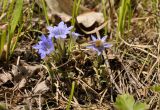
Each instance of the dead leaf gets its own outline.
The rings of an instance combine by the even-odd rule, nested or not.
[[[24,87],[25,87],[27,80],[24,78],[19,82],[18,87],[20,89]]]
[[[72,10],[73,4],[73,0],[57,0],[59,4],[59,6],[63,12],[68,13],[66,14],[72,15]]]
[[[28,66],[24,66],[28,72],[29,74],[29,76],[32,76],[36,71],[37,73],[42,69],[42,65],[32,65],[34,66],[30,65],[26,65]]]
[[[65,13],[70,16],[72,15],[72,11],[73,5],[73,3],[74,5],[73,0],[45,0],[46,3],[48,7],[48,13],[54,15],[58,13]],[[81,13],[86,12],[91,10],[85,7],[80,5],[79,9],[79,13]],[[39,4],[38,0],[37,3]]]
[[[32,65],[22,66],[12,65],[12,73],[14,77],[14,81],[17,83],[21,82],[22,84],[20,85],[25,85],[23,84],[24,82],[22,81],[26,81],[21,79],[26,78],[31,77],[36,71],[38,73],[42,67],[41,65],[37,65],[31,66]]]
[[[104,22],[104,18],[102,13],[98,12],[88,12],[81,14],[78,16],[77,17],[78,24],[81,24],[87,28],[91,27],[93,24],[97,22],[98,24],[102,24]],[[61,18],[62,21],[67,22],[71,20],[72,16],[71,16],[67,14],[62,12],[63,13],[57,13],[56,15]]]
[[[73,1],[71,0],[45,0],[47,5],[49,9],[49,12],[54,15],[58,13],[64,12],[65,13],[69,15],[72,15],[72,9]]]
[[[53,15],[57,13],[57,12],[61,12],[61,10],[59,6],[59,4],[57,0],[45,0],[46,3],[48,8],[48,13],[53,14]],[[42,4],[39,4],[39,1],[38,4],[40,5]]]
[[[63,13],[57,13],[57,16],[61,18],[62,21],[67,22],[71,20],[72,16],[71,16],[67,14],[62,12]]]
[[[83,14],[82,14],[77,17],[77,20],[80,25],[80,23],[87,28],[91,27],[96,21],[98,24],[102,24],[104,22],[104,18],[102,13],[98,12],[88,12]]]
[[[22,66],[18,66],[12,65],[12,73],[14,76],[14,81],[18,83],[20,80],[21,82],[21,80],[24,76],[28,74],[28,72],[26,68]]]
[[[16,76],[18,75],[18,66],[12,65],[12,70],[11,70],[13,75]]]
[[[53,21],[56,19],[51,17],[57,15],[62,21],[67,22],[70,20],[71,20],[72,16],[72,12],[73,2],[72,0],[45,0],[46,3],[48,8],[48,14],[49,18]],[[97,22],[98,24],[102,24],[104,22],[104,18],[103,13],[91,11],[89,13],[89,9],[82,6],[80,6],[79,13],[84,13],[77,16],[77,20],[79,24],[81,24],[87,28],[92,27],[90,26],[94,26],[92,25]],[[38,3],[41,8],[42,6],[41,2],[38,2],[38,0],[37,1],[37,3]]]
[[[56,18],[54,16],[56,15],[62,19],[64,22],[65,20],[65,22],[70,20],[71,18],[72,13],[72,9],[73,1],[71,0],[45,0],[47,7],[47,13],[49,17],[49,19],[51,19],[54,23]],[[37,0],[37,4],[42,8],[42,3]]]
[[[1,85],[5,83],[10,80],[12,80],[12,75],[8,73],[3,73],[1,74],[0,75],[0,85]]]
[[[56,15],[61,18],[62,21],[67,22],[72,18],[72,12],[73,4],[73,0],[45,0],[47,7],[47,13],[49,17],[49,19],[51,19],[54,23],[55,19],[54,16]],[[79,14],[90,11],[91,10],[83,6],[80,6],[79,9]],[[36,3],[42,8],[43,8],[42,5],[41,1],[40,3],[39,0],[36,0]]]
[[[43,81],[37,85],[33,91],[35,93],[43,93],[48,91],[49,89],[48,85],[47,87],[46,81]]]

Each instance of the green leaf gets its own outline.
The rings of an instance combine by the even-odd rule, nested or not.
[[[23,6],[23,0],[17,0],[16,3],[14,11],[12,15],[12,19],[13,18],[11,22],[11,33],[14,33],[14,31],[17,25],[20,18]]]
[[[1,35],[0,38],[0,59],[3,51],[3,50],[6,40],[6,30],[3,30]]]
[[[8,110],[6,108],[6,104],[4,103],[0,103],[0,110]]]
[[[139,102],[138,102],[134,104],[134,110],[147,110],[148,108],[147,104]]]
[[[118,97],[116,99],[115,106],[117,109],[118,110],[133,110],[133,108],[135,101],[132,95],[126,94],[122,94],[124,95],[118,95]]]
[[[5,0],[1,2],[3,2],[2,5],[3,3],[2,9],[2,13],[4,13],[7,7],[7,5],[9,1]]]
[[[11,42],[14,35],[14,30],[15,32],[16,26],[17,26],[22,13],[23,5],[23,0],[16,0],[16,2],[14,10],[12,14],[12,18],[10,23],[9,26],[9,30],[8,28],[9,35],[7,39],[7,53],[6,58],[8,61],[10,53],[11,50],[10,50],[12,46],[11,47]],[[12,8],[12,5],[11,6]]]
[[[129,11],[129,7],[127,6],[130,6],[130,0],[121,0],[121,4],[119,8],[118,22],[118,31],[122,33],[123,33],[124,29],[125,19],[126,21],[127,12]]]
[[[155,85],[150,87],[151,89],[152,90],[156,92],[160,92],[160,85]]]
[[[136,102],[135,104],[135,101],[132,95],[126,94],[122,94],[124,95],[118,95],[118,97],[116,99],[115,106],[117,110],[146,110],[150,107],[145,104],[146,103]]]

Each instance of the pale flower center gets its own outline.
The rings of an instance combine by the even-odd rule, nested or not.
[[[103,42],[100,40],[96,40],[95,42],[95,46],[98,47],[102,47],[103,46]]]

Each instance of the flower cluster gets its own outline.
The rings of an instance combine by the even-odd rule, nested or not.
[[[96,40],[96,37],[92,35],[91,34],[92,41],[88,43],[91,45],[87,46],[87,48],[90,48],[97,52],[99,56],[101,54],[105,48],[110,48],[112,45],[106,42],[106,40],[107,36],[101,37],[103,38],[97,38]]]
[[[47,29],[49,30],[49,34],[48,37],[45,37],[43,34],[40,39],[42,40],[37,43],[39,44],[34,45],[33,48],[38,50],[39,55],[40,53],[41,59],[42,59],[46,57],[46,55],[48,55],[55,50],[54,47],[54,43],[53,45],[52,38],[55,37],[57,39],[62,39],[60,38],[65,39],[67,36],[67,34],[72,34],[76,39],[79,35],[80,34],[73,32],[71,32],[71,30],[73,27],[74,26],[67,27],[67,26],[63,21],[59,23],[58,26],[53,26],[55,27],[48,26]]]
[[[47,29],[49,30],[49,34],[47,38],[45,35],[42,35],[40,39],[42,40],[37,43],[39,44],[34,45],[33,48],[38,50],[39,55],[40,53],[41,59],[42,59],[46,57],[46,55],[48,55],[55,50],[54,43],[53,45],[52,38],[60,39],[57,42],[57,44],[61,46],[62,48],[59,49],[60,50],[65,46],[64,44],[64,40],[67,36],[69,34],[73,40],[72,41],[75,41],[80,34],[73,32],[71,32],[71,30],[73,27],[74,26],[67,27],[67,25],[63,23],[65,22],[61,22],[57,25],[59,26],[53,26],[55,27],[48,26]],[[106,48],[110,48],[112,45],[106,42],[106,38],[108,37],[105,36],[101,38],[96,38],[96,37],[91,35],[92,41],[89,42],[90,45],[86,47],[92,49],[98,53],[99,56],[103,51]],[[71,43],[73,42],[69,42]],[[58,46],[57,48],[58,50]]]

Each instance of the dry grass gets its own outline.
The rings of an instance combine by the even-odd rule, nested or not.
[[[31,6],[23,12],[24,18],[24,27],[22,30],[22,36],[19,40],[19,43],[15,52],[9,63],[0,62],[0,74],[7,79],[5,83],[0,77],[0,102],[5,105],[8,110],[14,110],[31,109],[40,110],[65,109],[68,104],[72,81],[76,81],[73,99],[71,102],[72,109],[79,110],[88,110],[92,109],[101,110],[114,110],[113,105],[118,94],[127,93],[132,94],[136,100],[146,102],[149,106],[149,110],[159,110],[159,93],[151,90],[150,87],[155,85],[159,85],[160,81],[160,4],[157,4],[157,7],[153,7],[154,0],[132,0],[131,7],[132,5],[133,14],[131,21],[130,28],[125,27],[123,36],[119,36],[118,42],[116,42],[118,21],[118,7],[119,5],[118,0],[115,0],[115,3],[111,9],[107,4],[107,15],[110,15],[105,23],[95,29],[97,30],[86,31],[82,32],[83,36],[79,40],[86,43],[90,35],[98,31],[102,36],[104,32],[104,26],[108,28],[109,41],[113,42],[113,47],[104,52],[102,60],[98,60],[95,53],[87,49],[81,44],[77,45],[75,50],[72,53],[71,57],[61,64],[51,63],[47,65],[40,66],[40,60],[31,48],[32,44],[36,42],[36,36],[42,33],[47,33],[45,29],[46,23],[40,9],[37,11],[36,7]],[[100,10],[101,3],[93,1],[89,3],[86,1],[81,3],[85,6],[94,8],[94,10]],[[81,32],[80,25],[77,26],[77,31]],[[8,77],[8,73],[12,75],[12,77]],[[43,88],[37,88],[40,84]],[[49,71],[47,66],[51,67]],[[27,19],[32,15],[31,19]],[[53,21],[49,19],[51,23]],[[23,80],[26,83],[22,83]],[[97,4],[92,4],[93,2]],[[29,46],[25,45],[29,44]]]

